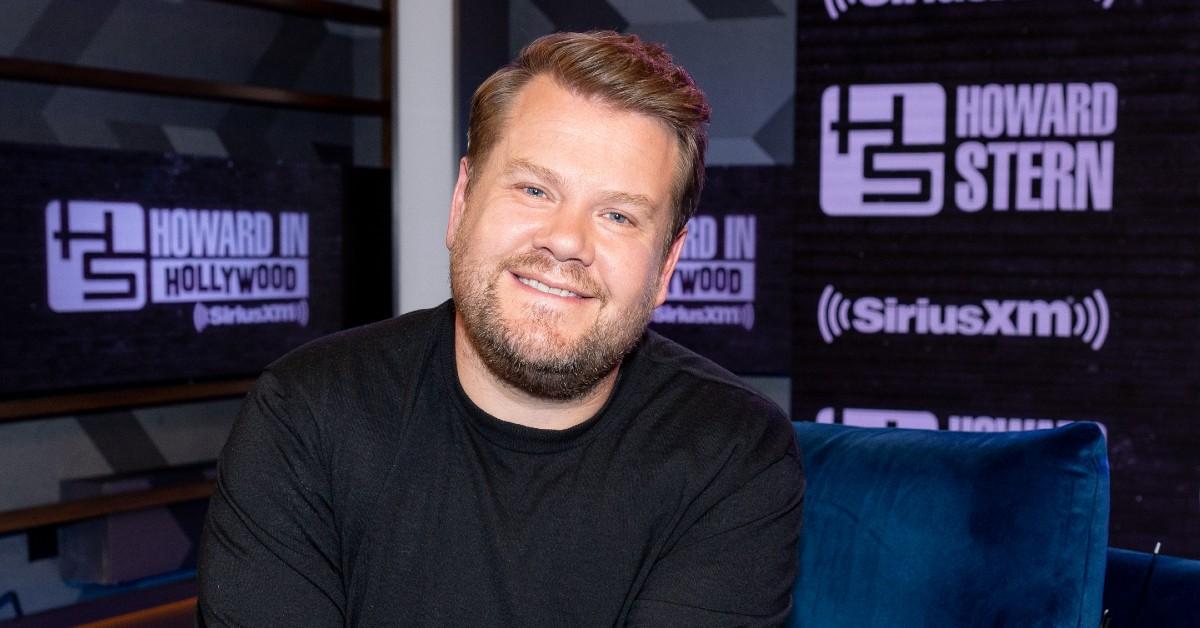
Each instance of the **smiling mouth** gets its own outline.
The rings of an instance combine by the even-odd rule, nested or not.
[[[562,297],[573,298],[583,298],[577,293],[564,289],[549,286],[534,279],[529,278],[517,275],[517,279],[523,284],[544,293]]]

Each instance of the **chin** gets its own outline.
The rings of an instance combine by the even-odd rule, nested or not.
[[[572,355],[585,334],[581,333],[567,333],[562,321],[520,319],[519,321],[505,320],[503,326],[512,346],[520,352],[522,358],[532,363],[545,362],[555,362]]]

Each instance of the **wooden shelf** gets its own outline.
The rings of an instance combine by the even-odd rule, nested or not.
[[[166,584],[99,597],[15,619],[0,622],[6,628],[43,628],[47,626],[79,626],[94,622],[125,620],[117,623],[100,623],[99,626],[137,626],[141,628],[165,628],[177,626],[181,628],[193,628],[195,624],[194,614],[186,617],[177,613],[188,612],[199,591],[194,577]]]
[[[69,501],[0,513],[0,535],[46,526],[68,523],[121,512],[125,512],[208,498],[212,495],[216,481],[193,482],[141,491]]]
[[[302,16],[370,26],[387,27],[389,15],[386,2],[383,9],[374,9],[337,2],[318,0],[215,0],[224,3],[265,9],[282,13],[288,13]]]
[[[154,626],[154,628],[172,626],[192,626],[195,618],[197,607],[197,597],[191,597],[185,599],[124,614],[84,624],[80,624],[77,628],[127,628],[133,626]]]
[[[390,102],[386,99],[376,100],[289,90],[267,87],[99,68],[11,57],[0,57],[0,79],[175,97],[228,102],[251,105],[384,117],[390,114]]]
[[[82,393],[57,394],[34,398],[0,401],[0,423],[50,416],[94,411],[240,396],[245,394],[253,383],[253,378],[222,381],[146,387],[137,387]]]

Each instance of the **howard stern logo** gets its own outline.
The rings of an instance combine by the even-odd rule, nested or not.
[[[822,338],[828,345],[846,333],[909,335],[995,336],[1041,338],[1078,339],[1097,351],[1103,346],[1109,331],[1109,307],[1100,289],[1078,300],[1071,297],[1051,300],[999,299],[985,299],[978,303],[943,304],[923,297],[906,302],[896,297],[865,296],[852,299],[844,296],[831,285],[827,285],[820,296],[817,315],[818,327]]]
[[[921,5],[938,5],[991,2],[1001,2],[1007,0],[824,0],[826,11],[831,19],[836,20],[841,15],[852,9],[862,8],[866,9],[887,7]],[[1106,10],[1112,7],[1114,0],[1090,0],[1092,4]]]
[[[996,416],[992,415],[972,415],[950,414],[944,421],[932,412],[921,410],[914,410],[863,408],[842,408],[840,412],[831,406],[818,411],[814,422],[828,424],[839,424],[871,428],[892,428],[938,430],[969,432],[1016,432],[1055,428],[1075,422],[1076,420]],[[1107,437],[1107,428],[1104,423],[1090,419],[1086,421],[1095,423]]]
[[[56,201],[48,203],[45,213],[48,305],[58,313],[132,311],[153,304],[194,304],[192,321],[198,332],[210,326],[287,322],[308,325],[308,215],[303,213],[181,208],[154,208],[147,210],[137,203],[82,200]],[[285,302],[206,306],[205,302],[281,301]]]
[[[1047,212],[1110,211],[1113,205],[1114,143],[1111,138],[1117,127],[1118,89],[1110,82],[964,85],[953,88],[953,103],[948,102],[948,88],[935,83],[831,86],[822,95],[820,186],[820,207],[829,216],[934,216],[949,205],[963,212],[994,211]]]

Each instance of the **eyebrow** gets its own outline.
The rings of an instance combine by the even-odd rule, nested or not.
[[[615,191],[605,191],[602,196],[608,201],[620,205],[631,205],[640,207],[644,210],[649,211],[655,210],[656,206],[646,195]]]
[[[546,181],[553,186],[560,187],[564,186],[563,178],[556,172],[548,168],[543,167],[523,158],[515,158],[509,161],[504,171],[505,176],[509,176],[523,172],[528,172]],[[601,191],[601,197],[607,202],[617,204],[639,206],[646,210],[654,210],[657,205],[647,196],[642,194],[611,190]]]
[[[523,172],[528,172],[540,178],[557,187],[563,187],[563,179],[558,173],[552,170],[538,165],[525,159],[520,158],[516,158],[509,161],[504,171],[504,175],[509,176]]]

